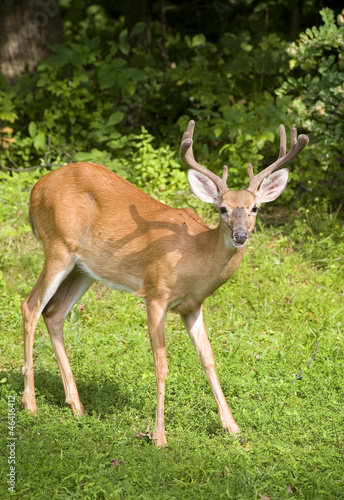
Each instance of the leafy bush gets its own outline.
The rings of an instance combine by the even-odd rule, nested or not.
[[[289,44],[273,33],[243,31],[223,34],[216,43],[208,40],[204,34],[185,36],[167,31],[164,35],[164,51],[161,50],[161,24],[154,23],[153,36],[160,42],[148,52],[141,47],[131,48],[131,39],[145,27],[141,22],[129,33],[124,27],[124,20],[111,20],[100,6],[93,5],[87,8],[87,17],[77,24],[67,19],[65,26],[66,45],[53,45],[54,56],[40,64],[35,75],[22,77],[14,88],[4,85],[0,95],[2,142],[7,147],[0,150],[0,162],[9,166],[13,159],[20,167],[41,163],[87,160],[106,164],[142,187],[150,183],[154,186],[149,189],[156,194],[162,190],[172,192],[185,189],[185,173],[178,160],[177,153],[181,135],[191,117],[197,121],[195,133],[195,154],[198,160],[219,174],[224,164],[229,166],[229,186],[235,190],[247,185],[247,164],[251,162],[257,172],[264,157],[264,164],[275,160],[278,150],[278,123],[284,123],[287,129],[294,125],[311,136],[311,143],[298,159],[298,169],[292,168],[291,183],[285,197],[304,203],[304,194],[333,197],[329,189],[338,173],[344,150],[342,135],[343,102],[343,25],[335,23],[333,11],[325,8],[321,12],[324,25],[306,30],[297,41]]]
[[[155,82],[155,92],[149,95],[149,111],[154,110],[154,116],[159,116],[159,129],[156,133],[166,137],[173,137],[173,142],[179,144],[181,132],[185,130],[189,119],[194,118],[197,123],[195,134],[195,154],[200,162],[206,163],[208,167],[219,173],[225,163],[229,163],[230,186],[235,189],[244,187],[247,180],[247,165],[250,161],[256,166],[267,152],[275,156],[278,148],[274,143],[278,129],[281,99],[277,102],[272,92],[277,84],[281,84],[283,80],[283,73],[288,64],[288,58],[283,50],[286,44],[276,35],[263,36],[257,44],[249,32],[244,32],[239,35],[225,34],[216,45],[206,40],[203,34],[181,38],[180,34],[166,36],[166,45],[171,62],[165,80],[160,75],[160,83]],[[176,121],[179,127],[178,135],[173,125]],[[150,129],[154,128],[153,122],[149,122]]]
[[[144,79],[144,73],[139,69],[131,67],[122,56],[121,51],[127,52],[127,33],[124,29],[120,34],[118,43],[109,42],[107,50],[101,50],[99,36],[92,39],[85,37],[81,43],[71,43],[64,45],[56,45],[52,47],[54,54],[50,59],[41,62],[35,75],[20,79],[16,88],[15,107],[21,112],[24,125],[19,133],[27,136],[23,140],[19,134],[13,153],[24,162],[29,162],[43,154],[46,150],[48,140],[50,136],[51,147],[72,153],[76,150],[85,150],[90,147],[100,145],[112,151],[124,146],[125,141],[118,141],[122,135],[119,131],[119,125],[122,121],[139,82]]]
[[[326,8],[319,11],[324,25],[308,29],[302,33],[297,41],[290,44],[287,50],[291,58],[290,62],[291,70],[290,75],[276,92],[280,96],[290,99],[288,107],[286,111],[295,124],[308,131],[311,139],[311,145],[302,156],[302,161],[305,167],[308,190],[314,183],[319,190],[319,181],[325,182],[335,200],[341,201],[343,197],[343,191],[338,192],[338,187],[343,186],[344,177],[340,167],[343,162],[344,148],[343,122],[344,116],[344,19],[342,15],[338,16],[337,24],[332,10]],[[336,181],[336,193],[332,188]]]

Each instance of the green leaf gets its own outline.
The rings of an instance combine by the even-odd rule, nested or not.
[[[50,46],[51,50],[56,54],[60,54],[69,55],[71,51],[72,50],[68,47],[62,44],[54,44]]]
[[[136,86],[132,85],[127,85],[126,90],[129,95],[132,96],[134,95],[136,90]]]
[[[204,35],[202,34],[196,34],[192,39],[192,47],[196,47],[205,45],[206,43],[206,39]]]
[[[29,134],[33,139],[36,135],[37,131],[37,126],[35,122],[33,121],[31,121],[28,128]]]
[[[79,152],[74,155],[73,160],[77,162],[80,161],[89,161],[93,160],[93,154],[90,152]]]
[[[69,62],[78,68],[80,68],[84,65],[86,65],[88,61],[86,56],[80,55],[76,53],[74,53],[70,55],[68,62]]]
[[[135,24],[130,33],[130,37],[133,37],[141,33],[146,27],[146,23],[142,22],[139,22]]]
[[[41,150],[45,148],[46,144],[46,136],[44,132],[40,132],[35,136],[34,141],[34,146],[36,149],[37,150]]]
[[[18,117],[19,116],[15,113],[16,112],[4,110],[6,111],[0,110],[0,120],[5,120],[11,123],[13,123]]]
[[[241,45],[241,47],[244,51],[249,52],[253,49],[253,46],[251,44],[244,42]]]
[[[100,38],[97,36],[87,43],[87,44],[90,50],[93,50],[97,48],[100,44]]]
[[[110,65],[112,69],[113,68],[120,68],[126,65],[127,65],[127,61],[125,59],[121,58],[117,58],[113,60]]]
[[[221,39],[221,44],[231,53],[233,53],[240,48],[240,42],[239,40],[234,34],[230,33],[226,33]]]
[[[116,80],[117,72],[113,71],[99,77],[99,85],[101,90],[115,86]]]
[[[107,124],[108,126],[113,125],[115,125],[121,122],[124,116],[124,113],[120,111],[118,111],[110,115]]]
[[[127,55],[130,51],[130,46],[127,42],[124,42],[120,43],[120,50],[123,54]]]
[[[119,36],[119,38],[120,42],[124,42],[127,38],[128,34],[128,30],[127,29],[123,29],[125,30],[122,30]]]
[[[69,55],[63,54],[59,54],[55,56],[53,56],[46,61],[47,66],[49,66],[55,68],[59,68],[63,66],[69,62]]]
[[[127,68],[122,71],[127,75],[127,77],[133,80],[134,81],[138,81],[142,80],[145,76],[145,74],[142,70],[134,68]]]
[[[214,129],[215,138],[216,136],[217,138],[220,137],[223,131],[222,127],[218,126],[215,126]]]
[[[46,83],[47,85],[47,80],[44,76],[43,78],[41,78],[38,80],[36,85],[38,86],[36,87],[45,87]]]

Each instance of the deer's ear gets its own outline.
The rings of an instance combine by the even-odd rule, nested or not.
[[[213,203],[217,205],[219,201],[219,193],[217,188],[213,181],[204,175],[192,169],[188,170],[188,179],[191,190],[194,195],[202,201],[208,203]]]
[[[265,179],[262,183],[257,194],[258,198],[261,203],[270,202],[274,200],[279,196],[280,196],[286,187],[288,179],[289,170],[285,168],[278,171],[272,174]]]

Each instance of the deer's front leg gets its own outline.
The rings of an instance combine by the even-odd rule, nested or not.
[[[152,438],[156,447],[164,446],[167,444],[165,432],[164,419],[164,399],[165,385],[168,369],[166,354],[165,341],[166,304],[155,301],[147,302],[147,316],[150,339],[153,355],[157,388],[157,397],[156,420]]]
[[[217,404],[222,425],[229,433],[234,434],[240,433],[240,430],[234,419],[226,401],[216,373],[214,359],[212,349],[208,338],[206,332],[203,320],[202,311],[201,307],[190,314],[181,315],[185,326],[194,345],[200,360],[208,379]]]

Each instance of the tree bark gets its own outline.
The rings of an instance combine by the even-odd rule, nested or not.
[[[51,56],[50,45],[62,42],[62,24],[60,18],[58,0],[5,0],[0,3],[0,71],[10,83],[14,83],[26,69],[30,74],[34,72],[40,60]]]

